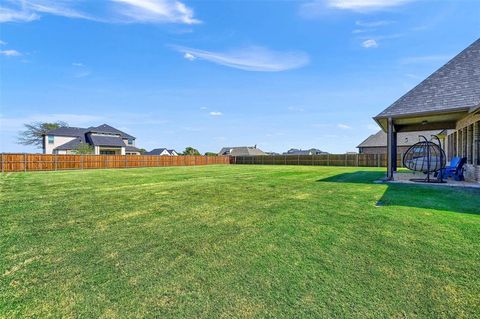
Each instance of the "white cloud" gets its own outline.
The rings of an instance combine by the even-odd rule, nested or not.
[[[201,110],[207,110],[209,108],[205,107],[200,107]]]
[[[48,14],[70,18],[86,19],[91,20],[95,20],[97,19],[87,14],[69,7],[70,4],[69,1],[64,1],[60,0],[60,1],[53,2],[46,0],[36,0],[37,2],[28,3],[27,8],[32,11],[38,13]]]
[[[379,20],[377,21],[356,21],[356,25],[362,27],[372,28],[389,25],[394,23],[394,21],[386,20]]]
[[[196,60],[196,57],[190,53],[188,53],[188,52],[184,54],[184,58],[190,61],[192,61]]]
[[[84,2],[80,1],[64,0],[8,0],[9,5],[0,7],[0,22],[27,22],[39,19],[43,15],[52,15],[72,18],[92,20],[100,22],[121,23],[131,23],[135,22],[144,23],[169,23],[192,24],[201,22],[194,18],[194,11],[178,0],[117,0],[99,1],[95,3],[98,7],[98,12],[109,12],[104,16],[99,15],[89,14],[86,9],[79,8]]]
[[[307,54],[302,52],[283,52],[273,51],[264,47],[252,46],[241,49],[224,52],[219,52],[209,51],[177,46],[172,46],[179,52],[192,55],[199,59],[230,67],[248,71],[275,72],[298,68],[308,64],[309,58]]]
[[[211,116],[221,116],[224,114],[221,112],[217,112],[213,111],[209,113]]]
[[[73,70],[73,77],[78,78],[83,78],[89,76],[92,72],[89,68],[82,63],[78,62],[74,62],[73,64],[72,62]]]
[[[365,48],[377,48],[378,46],[378,44],[376,40],[372,39],[367,39],[369,40],[366,40],[362,42],[362,46]]]
[[[352,128],[348,125],[344,124],[338,124],[337,126],[338,128],[346,130],[350,129]]]
[[[34,20],[39,19],[39,15],[33,12],[26,11],[21,9],[17,10],[11,9],[4,7],[0,7],[0,23],[7,22],[29,22]]]
[[[20,56],[23,55],[19,52],[15,50],[0,50],[0,55],[9,56]]]
[[[391,9],[408,3],[415,0],[311,0],[311,1],[304,3],[300,6],[300,14],[307,18],[315,17],[323,14],[328,14],[329,9],[342,10],[347,10],[365,13],[382,10]]]
[[[358,34],[370,32],[373,30],[371,29],[355,29],[351,32],[354,34]]]
[[[360,11],[372,11],[386,9],[403,5],[413,0],[327,0],[327,6],[339,9],[347,10]]]
[[[119,13],[132,20],[132,22],[165,22],[189,24],[193,24],[200,23],[200,20],[194,19],[194,11],[181,2],[174,0],[111,0],[121,5],[116,8]]]
[[[7,43],[7,42],[0,40],[0,45],[6,45]]]

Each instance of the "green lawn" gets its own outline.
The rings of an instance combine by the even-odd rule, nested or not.
[[[383,175],[383,169],[372,169],[288,166],[238,166],[223,166],[74,171],[7,174],[0,178],[0,318],[35,317],[131,318],[135,317],[242,318],[260,317],[281,318],[319,317],[400,318],[472,318],[480,314],[480,191],[408,185],[388,185],[371,183]]]

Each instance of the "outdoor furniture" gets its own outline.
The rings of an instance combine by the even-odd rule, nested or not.
[[[446,161],[446,157],[441,145],[441,141],[437,136],[433,135],[430,141],[424,136],[421,135],[418,137],[424,140],[411,146],[404,155],[403,160],[404,167],[414,171],[421,172],[427,175],[426,178],[421,179],[417,178],[412,179],[410,181],[432,183],[443,183],[443,174],[438,174],[445,167]],[[432,179],[429,174],[438,175],[438,179]],[[436,139],[437,143],[434,142]]]
[[[464,179],[463,171],[463,167],[466,162],[467,158],[465,157],[462,158],[458,157],[453,157],[451,161],[449,166],[446,166],[443,170],[443,177],[446,178],[452,177],[457,181],[463,181]]]

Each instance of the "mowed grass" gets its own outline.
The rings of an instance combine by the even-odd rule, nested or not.
[[[293,166],[232,166],[223,166],[71,171],[8,174],[1,177],[0,220],[0,318],[30,317],[129,318],[137,317],[174,318],[299,318],[303,317],[374,318],[474,318],[480,314],[480,191],[408,185],[389,185],[372,183],[384,174],[382,169],[371,169]]]

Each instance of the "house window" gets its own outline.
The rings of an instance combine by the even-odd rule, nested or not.
[[[112,150],[100,150],[100,155],[116,155],[116,151]]]
[[[48,144],[54,144],[54,136],[48,136]]]
[[[133,139],[128,139],[128,145],[133,145]]]

